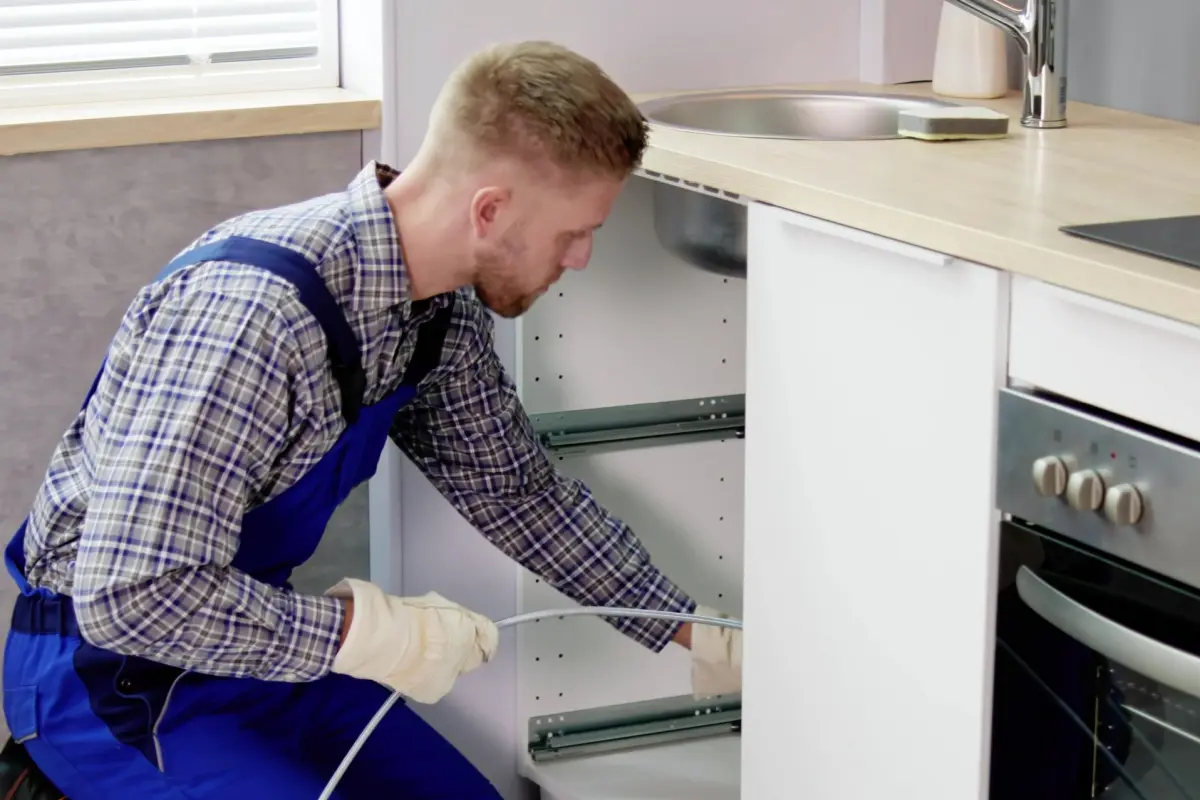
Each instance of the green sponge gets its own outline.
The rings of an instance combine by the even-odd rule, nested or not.
[[[970,106],[949,106],[924,108],[900,111],[898,115],[898,133],[901,137],[935,141],[1002,138],[1008,135],[1009,117],[1002,113],[986,107]]]

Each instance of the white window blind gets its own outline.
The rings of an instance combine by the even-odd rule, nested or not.
[[[0,0],[0,104],[17,105],[260,90],[337,86],[337,0]]]

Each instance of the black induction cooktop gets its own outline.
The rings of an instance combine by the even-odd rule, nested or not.
[[[1059,229],[1065,233],[1143,254],[1168,260],[1194,268],[1200,269],[1200,215],[1190,215],[1065,226]]]

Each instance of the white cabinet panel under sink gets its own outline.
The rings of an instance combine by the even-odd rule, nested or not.
[[[997,524],[993,500],[997,390],[1003,385],[1008,276],[1001,272],[777,208],[751,204],[749,238],[744,574],[745,658],[742,794],[754,799],[919,797],[923,800],[973,800],[986,792]]]

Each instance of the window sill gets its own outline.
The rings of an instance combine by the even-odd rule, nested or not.
[[[68,150],[324,132],[375,129],[381,125],[381,102],[376,99],[337,88],[246,93],[24,108],[0,109],[0,156]]]

